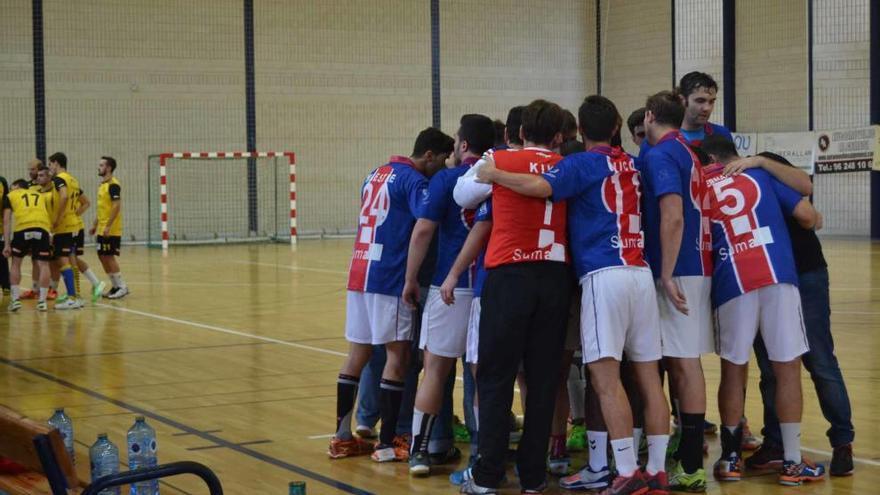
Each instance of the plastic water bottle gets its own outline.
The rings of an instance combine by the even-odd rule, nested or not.
[[[153,467],[157,465],[157,446],[155,430],[146,423],[144,416],[138,416],[133,426],[128,430],[127,437],[129,468],[133,470],[146,467]],[[130,495],[159,495],[159,484],[157,479],[131,484],[130,489]]]
[[[75,464],[74,439],[72,421],[70,417],[65,413],[63,408],[58,408],[53,415],[48,421],[49,425],[59,430],[62,436],[64,445],[72,462]]]
[[[113,443],[108,440],[106,433],[102,433],[97,436],[97,441],[90,447],[89,451],[91,474],[91,479],[93,483],[99,478],[119,472],[119,450]],[[118,486],[100,491],[98,495],[120,495],[120,489]]]

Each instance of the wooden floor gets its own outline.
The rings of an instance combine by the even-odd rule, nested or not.
[[[121,302],[103,302],[76,312],[36,313],[31,302],[17,315],[0,314],[0,402],[35,418],[47,418],[55,407],[64,406],[74,419],[79,467],[87,472],[87,447],[99,432],[108,432],[112,441],[120,445],[136,414],[144,414],[159,433],[160,461],[193,460],[207,464],[219,474],[227,494],[285,494],[289,480],[306,480],[310,495],[336,493],[456,493],[446,480],[447,469],[427,480],[410,480],[403,465],[377,465],[365,458],[329,461],[325,455],[327,439],[334,426],[336,375],[347,347],[343,338],[344,292],[351,240],[302,241],[294,251],[287,245],[246,245],[172,248],[169,255],[142,247],[125,248],[121,266],[133,293]],[[855,476],[792,489],[778,488],[772,475],[755,475],[736,485],[710,485],[710,493],[742,494],[808,493],[837,494],[876,493],[880,484],[880,358],[880,245],[866,241],[828,240],[824,243],[831,267],[834,336],[853,403],[857,460]],[[830,456],[824,423],[811,385],[805,380],[804,450],[812,459],[827,462]],[[169,480],[162,493],[207,493],[194,479],[182,477]],[[755,370],[746,410],[755,428],[761,427]],[[710,390],[716,389],[719,375],[717,359],[705,359]],[[711,436],[708,466],[717,457],[718,439]],[[713,391],[710,395],[710,419],[718,419]],[[98,269],[96,257],[90,253],[85,258]],[[512,484],[507,492],[518,493]]]

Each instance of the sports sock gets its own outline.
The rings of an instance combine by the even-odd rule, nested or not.
[[[111,281],[111,284],[113,288],[120,288],[122,284],[121,275],[118,271],[117,273],[109,273],[108,275]]]
[[[703,467],[703,460],[702,451],[703,445],[705,413],[701,414],[681,413],[681,438],[678,453],[678,457],[685,472],[690,474]]]
[[[648,453],[648,459],[646,469],[648,474],[653,475],[665,470],[666,452],[669,440],[669,435],[647,435]]]
[[[74,288],[75,288],[74,293],[75,296],[79,296],[81,293],[80,276],[80,272],[76,264],[72,264],[71,268],[73,272]]]
[[[50,288],[54,290],[57,290],[57,282],[54,280],[50,280],[49,285]]]
[[[83,272],[83,273],[92,285],[93,286],[97,286],[100,282],[98,278],[95,274],[93,270],[90,268]]]
[[[413,413],[412,430],[412,436],[411,455],[420,452],[428,454],[429,442],[432,430],[437,417],[436,415],[429,414],[415,408]]]
[[[336,438],[343,440],[352,440],[351,424],[351,420],[359,382],[359,378],[349,375],[343,374],[339,374],[337,382],[337,406],[336,429]]]
[[[635,452],[633,446],[633,437],[627,437],[625,438],[615,439],[611,440],[611,444],[616,465],[616,469],[621,476],[628,477],[632,476],[634,472],[638,469]]]
[[[607,431],[592,431],[588,430],[587,435],[589,446],[589,466],[592,471],[598,472],[608,467],[607,449],[608,435]]]
[[[382,378],[380,381],[380,412],[382,423],[380,433],[380,444],[388,445],[392,445],[396,430],[404,388],[404,382]]]
[[[721,430],[722,457],[727,458],[732,453],[739,455],[741,454],[742,430],[740,426],[732,426],[724,425]]]
[[[36,292],[39,290],[39,284],[36,280],[32,282],[32,289],[35,293]]]
[[[66,265],[61,268],[61,275],[63,280],[69,297],[76,297],[77,293],[73,268],[69,265]]]
[[[20,299],[20,286],[18,285],[12,285],[11,284],[10,289],[11,301],[15,301]]]
[[[568,455],[566,444],[566,437],[565,433],[560,435],[551,435],[550,442],[550,457],[556,458],[567,457]]]
[[[640,428],[636,427],[634,428],[633,429],[633,439],[634,445],[637,450],[641,447],[640,446],[641,437],[643,433],[643,428]]]
[[[39,302],[45,302],[47,298],[48,288],[45,288],[41,287],[38,289],[39,295]]]
[[[128,287],[127,286],[121,274],[121,272],[117,272],[116,274],[118,287],[122,289],[126,289]]]
[[[784,461],[792,461],[799,465],[802,459],[800,447],[801,433],[801,423],[780,423],[780,427],[784,452]]]

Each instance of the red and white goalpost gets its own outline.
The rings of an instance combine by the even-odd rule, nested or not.
[[[296,166],[294,152],[235,152],[170,152],[151,156],[149,164],[151,184],[157,182],[158,198],[151,185],[150,203],[158,202],[158,222],[150,221],[151,232],[158,223],[158,236],[150,235],[151,239],[160,238],[162,250],[167,250],[170,244],[183,243],[189,244],[265,240],[279,240],[287,236],[283,229],[289,229],[289,243],[297,243],[296,191]],[[154,207],[150,206],[152,219]]]

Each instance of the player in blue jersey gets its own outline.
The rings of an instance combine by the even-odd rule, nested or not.
[[[726,127],[709,122],[717,99],[718,86],[716,81],[709,74],[694,71],[684,75],[680,80],[676,91],[685,107],[685,114],[680,129],[685,141],[697,147],[707,136],[720,135],[732,141],[732,134]],[[644,140],[640,146],[640,157],[644,157],[653,144]]]
[[[661,347],[654,280],[643,255],[644,235],[641,229],[641,184],[634,159],[609,143],[623,122],[614,104],[606,98],[595,95],[586,98],[579,110],[580,129],[587,151],[569,156],[543,175],[509,173],[493,168],[490,162],[480,170],[479,177],[527,196],[568,202],[568,236],[575,270],[583,289],[580,333],[584,362],[589,368],[591,382],[597,393],[611,440],[618,476],[605,493],[618,495],[666,490],[665,462],[668,439],[669,410],[659,379],[658,369]],[[649,454],[645,472],[639,470],[634,442],[632,413],[620,377],[620,364],[625,350],[630,361],[644,401]],[[607,486],[611,475],[606,465],[599,473],[588,468],[560,483],[571,490]]]
[[[419,346],[424,352],[424,375],[417,391],[413,416],[412,444],[410,459],[410,473],[421,476],[431,473],[429,453],[444,453],[431,448],[429,440],[433,426],[442,404],[444,391],[443,386],[457,359],[463,355],[466,349],[467,332],[475,273],[471,269],[461,274],[456,285],[454,305],[446,305],[443,301],[439,289],[458,255],[473,224],[475,210],[462,208],[454,202],[452,192],[457,180],[493,145],[494,129],[491,119],[483,115],[467,114],[462,117],[455,138],[454,154],[457,166],[442,170],[432,177],[410,240],[405,282],[402,295],[405,302],[414,307],[419,298],[417,274],[431,240],[437,231],[439,240],[436,270],[424,309]]]
[[[801,420],[803,401],[800,376],[802,355],[809,350],[797,284],[798,279],[786,217],[793,217],[803,228],[813,229],[819,216],[809,201],[762,169],[751,168],[736,176],[723,175],[724,166],[737,158],[735,146],[730,140],[713,139],[705,144],[705,149],[718,164],[707,167],[702,178],[705,199],[704,206],[711,221],[714,267],[712,296],[722,363],[719,405],[722,421],[722,454],[715,466],[715,476],[722,480],[740,480],[742,473],[741,434],[740,419],[743,415],[747,365],[759,329],[776,377],[775,401],[781,429],[784,459],[778,482],[784,485],[799,485],[803,482],[819,480],[824,477],[824,467],[803,459],[800,450]]]
[[[346,310],[346,338],[350,343],[349,354],[338,376],[336,433],[331,440],[328,453],[331,459],[366,454],[374,451],[372,444],[352,435],[351,420],[360,374],[370,357],[373,345],[386,345],[387,358],[380,385],[382,427],[378,448],[381,458],[391,455],[404,460],[408,456],[406,446],[395,448],[395,429],[400,407],[412,330],[412,311],[401,300],[409,237],[428,188],[427,178],[440,169],[452,149],[452,139],[437,129],[429,128],[418,134],[411,157],[392,156],[386,164],[372,171],[363,183],[357,234],[349,274]]]
[[[678,129],[686,111],[677,95],[666,90],[649,98],[646,104],[645,128],[651,148],[643,158],[642,173],[645,195],[645,216],[646,250],[658,287],[658,297],[664,361],[670,377],[670,388],[677,391],[681,436],[676,463],[670,473],[670,485],[689,490],[705,490],[706,476],[703,467],[703,436],[706,407],[705,381],[700,356],[715,351],[710,298],[712,266],[710,231],[701,209],[700,182],[702,164]]]

